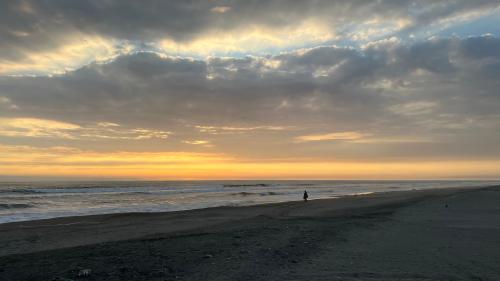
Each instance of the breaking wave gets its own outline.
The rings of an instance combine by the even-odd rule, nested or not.
[[[279,195],[282,193],[272,192],[263,192],[259,193],[249,192],[236,192],[238,193],[234,193],[231,195],[242,196],[255,196],[259,195],[260,196],[266,196]]]

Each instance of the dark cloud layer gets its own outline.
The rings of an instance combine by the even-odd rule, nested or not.
[[[499,5],[497,0],[461,1],[394,1],[390,0],[374,1],[342,1],[320,0],[311,1],[291,0],[232,0],[210,1],[200,0],[178,1],[138,1],[128,0],[84,1],[46,0],[34,1],[1,1],[0,6],[0,60],[15,62],[21,61],[31,54],[56,49],[84,35],[131,41],[139,46],[167,38],[181,42],[191,40],[207,32],[216,30],[227,32],[234,31],[246,26],[260,26],[277,29],[298,24],[311,19],[325,24],[343,39],[348,39],[351,34],[357,32],[360,24],[364,24],[363,28],[374,28],[391,27],[401,20],[409,22],[402,30],[395,30],[401,34],[429,28],[433,23],[479,11],[486,11]],[[225,7],[224,13],[216,12],[218,7]],[[363,22],[372,19],[371,23]]]
[[[0,118],[27,117],[54,120],[86,126],[100,122],[114,122],[126,127],[146,127],[151,129],[172,132],[168,139],[151,145],[160,149],[186,146],[184,140],[207,140],[219,151],[255,157],[317,157],[389,159],[413,157],[417,159],[498,159],[500,150],[499,142],[491,141],[500,139],[500,102],[498,73],[500,68],[500,39],[490,36],[462,39],[431,39],[411,44],[387,40],[372,43],[363,49],[336,47],[324,47],[267,57],[225,58],[213,58],[205,61],[161,56],[154,53],[138,53],[120,57],[110,63],[102,64],[94,63],[72,72],[52,77],[0,77]],[[348,131],[363,134],[362,139],[349,141],[320,141],[312,145],[296,141],[298,136],[317,135]],[[81,141],[80,145],[95,148],[103,144]],[[19,144],[30,139],[15,139]]]

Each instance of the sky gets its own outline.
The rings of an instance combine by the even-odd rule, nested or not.
[[[159,180],[228,179],[500,179],[500,0],[495,0],[380,0],[372,1],[310,0],[209,0],[159,1],[109,0],[95,1],[40,0],[38,1],[0,1],[0,179],[136,179]]]

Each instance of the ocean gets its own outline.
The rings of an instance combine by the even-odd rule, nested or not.
[[[44,219],[59,217],[132,212],[155,212],[174,211],[222,206],[240,206],[279,202],[301,200],[303,192],[307,190],[310,199],[338,198],[343,196],[379,192],[457,187],[468,187],[494,185],[500,183],[489,181],[122,181],[116,182],[106,181],[102,182],[0,182],[0,223]]]

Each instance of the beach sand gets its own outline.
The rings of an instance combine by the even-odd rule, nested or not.
[[[421,191],[403,191],[344,197],[339,199],[302,201],[244,207],[224,207],[168,213],[141,213],[62,218],[0,225],[0,280],[251,280],[500,280],[500,186],[477,189],[444,189]],[[92,269],[89,277],[77,277],[81,269]]]

